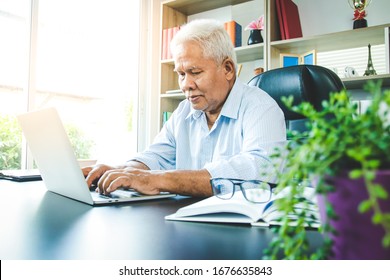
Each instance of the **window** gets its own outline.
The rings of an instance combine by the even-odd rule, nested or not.
[[[0,36],[1,40],[0,49],[0,169],[16,169],[20,167],[21,159],[21,140],[22,142],[21,132],[14,116],[15,113],[23,111],[26,105],[26,95],[25,97],[28,60],[28,24],[27,20],[30,6],[29,0],[8,0],[6,1],[0,1]]]
[[[28,86],[22,87],[28,75],[20,75],[21,71],[15,70],[11,79],[21,79],[20,86],[16,85],[4,95],[2,88],[10,88],[10,82],[0,80],[0,103],[4,104],[7,99],[7,108],[0,107],[0,115],[4,114],[9,116],[18,112],[56,106],[64,123],[78,159],[98,159],[108,163],[124,161],[137,150],[137,135],[138,65],[139,15],[139,1],[121,0],[41,0],[36,2],[38,6],[31,8],[33,12],[31,45],[27,45],[30,49],[30,61],[28,57],[28,48],[20,49],[18,42],[9,40],[9,51],[14,58],[9,58],[8,66],[2,66],[0,71],[6,71],[8,67],[15,68],[16,59],[20,57],[26,58],[20,63],[20,68],[26,68],[30,62],[30,77]],[[27,7],[22,15],[25,31],[31,25],[27,20],[31,2],[27,0],[19,0],[15,7]],[[21,42],[28,42],[28,32],[19,32]],[[1,12],[0,20],[9,19],[7,12]],[[0,56],[7,56],[6,50],[0,48]],[[19,89],[19,101],[14,88]],[[9,32],[10,38],[17,32]],[[4,11],[5,7],[0,6],[0,10]]]

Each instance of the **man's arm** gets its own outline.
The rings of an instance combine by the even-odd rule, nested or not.
[[[210,183],[211,176],[207,170],[183,170],[161,171],[155,171],[124,168],[126,169],[114,169],[106,171],[101,177],[97,184],[99,192],[105,194],[112,192],[121,187],[131,188],[141,193],[153,195],[163,192],[178,193],[176,194],[205,197],[213,195]]]

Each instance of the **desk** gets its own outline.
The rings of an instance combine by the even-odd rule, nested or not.
[[[88,259],[92,260],[105,259],[121,260],[126,259],[149,260],[231,259],[261,259],[263,251],[272,237],[272,232],[267,228],[252,227],[243,225],[195,223],[185,222],[166,221],[164,217],[182,207],[198,201],[198,198],[178,197],[160,200],[138,202],[116,205],[93,207],[58,195],[47,191],[42,181],[23,183],[0,180],[0,219],[1,223],[0,238],[0,259]],[[310,232],[311,238],[315,241],[314,246],[318,246],[323,240],[318,232]]]

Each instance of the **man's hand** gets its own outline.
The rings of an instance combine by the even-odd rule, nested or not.
[[[161,193],[158,187],[161,182],[158,178],[159,178],[159,173],[148,171],[150,170],[142,170],[136,169],[129,167],[131,168],[119,169],[115,169],[107,170],[100,178],[97,184],[97,191],[103,194],[108,194],[120,188],[130,188],[135,190],[141,193],[149,195],[155,195]]]
[[[96,191],[102,194],[108,194],[121,187],[134,189],[141,193],[153,195],[159,193],[156,187],[156,181],[153,181],[154,177],[152,175],[157,173],[149,171],[147,166],[142,163],[134,161],[130,161],[124,166],[112,166],[101,164],[82,168],[82,172],[86,178],[86,182],[90,189],[96,188]]]
[[[115,169],[114,167],[107,165],[101,164],[97,164],[99,165],[85,167],[83,168],[82,169],[83,174],[86,179],[87,184],[89,188],[92,188],[97,187],[98,182],[101,177],[106,171],[110,170]]]
[[[207,170],[179,170],[153,171],[149,170],[147,166],[139,162],[134,161],[127,162],[126,166],[118,166],[114,167],[109,165],[99,164],[95,166],[87,167],[82,169],[84,175],[87,183],[90,188],[95,187],[97,192],[106,195],[120,188],[130,188],[147,195],[155,195],[161,192],[167,192],[185,195],[207,197],[213,195],[210,183],[211,176]]]

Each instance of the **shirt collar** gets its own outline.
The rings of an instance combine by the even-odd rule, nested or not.
[[[237,79],[236,80],[223,106],[220,115],[230,118],[235,119],[239,118],[238,117],[239,107],[240,107],[243,94],[243,83]],[[196,110],[191,107],[191,109],[186,118],[186,119],[190,117],[192,115],[194,119],[198,119],[204,112],[200,110]]]

